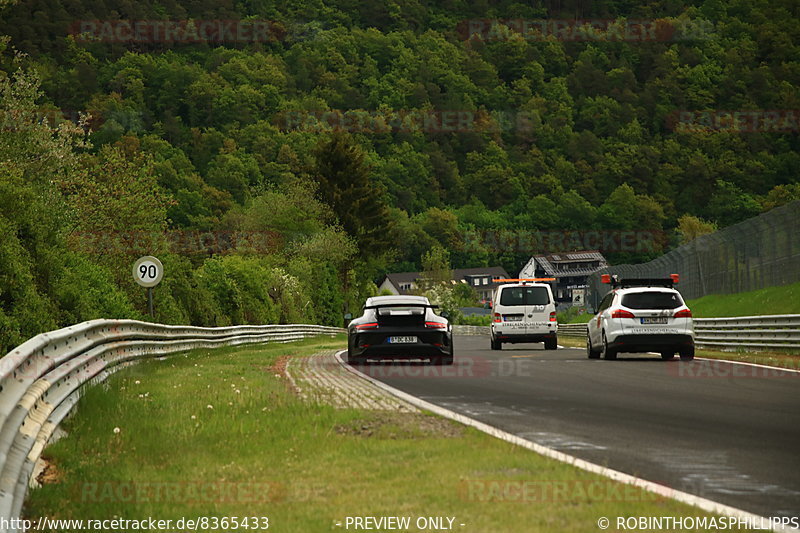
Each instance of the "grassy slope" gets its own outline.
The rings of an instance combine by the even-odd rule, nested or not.
[[[687,302],[695,317],[704,318],[738,316],[783,314],[800,314],[800,282],[790,285],[771,287],[749,292],[726,295],[710,295]]]
[[[456,531],[596,531],[599,516],[648,515],[697,515],[696,509],[629,488],[614,492],[619,485],[434,416],[335,409],[298,400],[271,366],[279,355],[301,356],[342,345],[342,340],[325,339],[292,344],[194,351],[162,360],[149,360],[113,375],[104,385],[88,389],[75,416],[64,424],[68,435],[46,449],[46,455],[56,467],[48,476],[57,480],[31,492],[26,511],[28,518],[41,516],[101,519],[119,516],[131,519],[269,515],[271,530],[306,532],[339,530],[332,523],[349,515],[456,516]],[[187,497],[152,497],[154,483],[178,484],[184,492],[191,483],[201,487],[218,482],[275,485],[271,495],[220,500],[185,501]],[[508,480],[534,483],[533,498],[522,503],[505,501],[501,493],[464,489],[469,480]],[[151,496],[132,501],[125,497],[132,486],[151,490]],[[563,496],[539,498],[540,491],[553,491],[560,481],[570,487]]]

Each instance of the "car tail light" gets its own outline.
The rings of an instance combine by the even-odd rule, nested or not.
[[[447,328],[447,323],[438,322],[432,321],[428,321],[425,323],[425,327],[428,328],[439,329],[443,329]]]
[[[501,315],[498,313],[494,313],[494,317],[493,321],[496,323],[500,323],[501,321]]]
[[[635,316],[632,312],[625,310],[624,310],[619,309],[612,312],[611,315],[612,318],[635,318]]]
[[[674,284],[678,284],[680,280],[679,274],[673,273],[674,274],[670,274],[670,278],[671,278]]]
[[[556,312],[551,312],[549,318],[550,322],[554,322],[557,320],[556,316]]]
[[[688,309],[681,310],[677,312],[674,314],[674,318],[691,318],[692,314],[691,310],[687,308]]]
[[[611,282],[611,276],[608,274],[602,274],[601,277],[601,282],[604,284],[610,284]]]
[[[374,323],[368,323],[357,325],[355,326],[357,330],[362,330],[377,329],[378,327],[378,323],[376,322],[372,322]]]

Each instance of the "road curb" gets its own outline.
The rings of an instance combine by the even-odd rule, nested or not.
[[[342,350],[335,353],[336,360],[348,371],[380,388],[417,407],[474,428],[494,437],[530,450],[544,456],[608,478],[618,482],[634,486],[666,498],[690,505],[711,513],[728,516],[758,524],[762,523],[766,518],[743,510],[662,485],[587,461],[522,438],[461,414],[418,398],[388,385],[357,370],[343,360],[341,356],[346,350]],[[797,531],[776,525],[771,530],[778,532]]]

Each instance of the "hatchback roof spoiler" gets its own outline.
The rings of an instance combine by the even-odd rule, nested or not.
[[[605,274],[601,276],[601,282],[611,284],[613,288],[649,287],[661,287],[672,288],[679,280],[678,274],[673,274],[668,278],[632,278],[620,279],[615,275]]]

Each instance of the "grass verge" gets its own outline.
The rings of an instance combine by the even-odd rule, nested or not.
[[[149,360],[112,375],[105,384],[88,389],[75,415],[63,424],[68,435],[44,450],[50,465],[44,473],[45,484],[30,493],[25,512],[29,518],[124,519],[269,516],[270,530],[306,532],[338,530],[347,516],[455,517],[453,529],[461,531],[596,531],[599,517],[632,516],[708,516],[694,508],[607,480],[511,445],[474,430],[428,414],[404,414],[329,407],[299,400],[279,373],[283,356],[300,357],[343,346],[343,339],[326,338],[283,345],[248,346],[187,352],[160,360]]]

